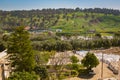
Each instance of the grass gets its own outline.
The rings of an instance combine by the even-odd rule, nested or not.
[[[0,23],[0,27],[3,27],[3,22],[6,22],[10,24],[14,21],[16,23],[20,22],[22,21],[25,26],[36,26],[37,28],[44,29],[53,29],[51,30],[56,31],[56,29],[63,29],[61,30],[65,33],[85,33],[90,30],[96,30],[96,32],[104,33],[109,32],[115,32],[119,31],[120,27],[120,16],[115,16],[111,14],[106,15],[101,13],[96,13],[80,12],[74,12],[72,13],[62,14],[46,15],[43,22],[43,18],[42,14],[39,18],[37,15],[32,16],[32,18],[28,17],[22,17],[24,18],[20,17],[20,18],[16,16],[7,15]],[[45,25],[41,25],[42,22]],[[0,16],[1,19],[3,17],[1,16]],[[9,26],[12,27],[14,26]]]
[[[85,13],[84,13],[82,12],[77,13],[79,12],[75,13],[74,13],[68,14],[66,15],[70,17],[68,21],[64,18],[62,16],[64,15],[61,15],[61,16],[58,22],[55,26],[51,26],[52,29],[62,29],[63,32],[67,32],[71,33],[69,32],[73,33],[76,32],[80,33],[80,32],[84,33],[89,30],[96,30],[96,31],[101,33],[105,32],[103,33],[110,32],[115,32],[119,31],[120,27],[120,22],[119,24],[120,20],[120,16],[108,15],[107,16],[103,14],[97,13],[87,13],[86,12],[87,15],[88,14],[88,18],[85,18],[85,14]],[[72,18],[71,18],[73,14],[74,14],[78,17]],[[98,20],[98,22],[94,22],[94,20]],[[92,18],[92,15],[94,15],[94,18]],[[93,22],[89,22],[92,20],[93,20]],[[109,35],[108,33],[107,35]]]

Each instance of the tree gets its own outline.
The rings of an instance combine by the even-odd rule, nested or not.
[[[80,61],[79,60],[76,56],[71,56],[70,58],[72,62],[72,63],[76,63]]]
[[[88,52],[86,56],[82,59],[82,63],[86,68],[87,66],[87,70],[91,70],[92,68],[97,66],[99,63],[99,61],[96,56],[92,53]]]
[[[120,32],[115,32],[114,35],[114,37],[120,37]]]
[[[95,36],[96,37],[101,38],[102,37],[100,33],[96,33]]]
[[[74,63],[72,64],[67,64],[66,68],[70,70],[74,70],[79,71],[82,67],[82,65],[80,64]]]
[[[33,72],[31,73],[23,71],[24,72],[16,72],[9,77],[8,80],[38,80],[38,76],[34,73]]]
[[[34,69],[35,65],[34,53],[33,51],[29,37],[29,33],[23,29],[25,28],[23,27],[17,27],[13,33],[11,34],[10,39],[8,45],[8,53],[11,55],[10,58],[12,62],[12,66],[18,71],[26,71],[30,72]]]
[[[72,48],[72,46],[69,42],[65,41],[56,41],[56,46],[55,44],[56,48],[57,51],[62,51],[71,50]]]
[[[80,10],[80,8],[78,7],[74,10],[77,12],[81,11]]]
[[[38,74],[40,76],[41,80],[45,80],[48,76],[48,73],[46,68],[44,67],[37,66],[36,68],[35,66],[35,70],[36,74]]]

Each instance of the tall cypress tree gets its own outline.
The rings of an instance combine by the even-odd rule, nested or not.
[[[11,34],[8,46],[8,53],[10,54],[10,58],[12,62],[12,66],[18,71],[26,71],[30,72],[34,69],[35,65],[34,53],[33,51],[29,37],[29,33],[25,30],[24,31],[24,27],[17,27],[13,33]]]

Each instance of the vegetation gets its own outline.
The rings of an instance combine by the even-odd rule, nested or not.
[[[114,37],[112,38],[114,39],[105,39],[101,38],[101,35],[100,34],[96,34],[93,38],[92,36],[93,39],[92,40],[90,39],[91,40],[76,39],[69,39],[69,38],[65,40],[55,39],[55,38],[51,36],[51,38],[44,38],[44,40],[41,40],[43,41],[37,39],[37,36],[36,38],[37,40],[32,41],[33,48],[36,50],[41,51],[54,51],[52,50],[59,51],[74,50],[80,50],[84,49],[87,50],[94,49],[107,48],[120,46],[120,38],[118,36]]]
[[[56,52],[54,51],[49,52],[47,51],[35,51],[36,55],[35,53],[35,58],[37,65],[38,66],[39,66],[47,64],[47,63],[52,56],[54,56]]]
[[[26,71],[30,72],[34,69],[35,65],[34,53],[33,51],[29,37],[29,33],[28,32],[24,30],[24,27],[20,27],[16,29],[15,30],[12,34],[11,34],[8,45],[8,53],[10,54],[10,58],[12,62],[12,66],[18,71]]]
[[[101,39],[87,40],[72,40],[71,43],[73,47],[74,50],[87,49],[87,50],[94,49],[107,48],[109,48],[113,46],[113,47],[118,46],[120,46],[119,43],[120,39],[119,38],[107,39],[103,39],[99,38]],[[115,43],[115,41],[116,41],[116,42]]]
[[[0,52],[6,49],[5,48],[5,47],[3,43],[2,42],[1,40],[0,43],[1,41],[0,46]]]
[[[41,51],[41,50],[45,51],[43,50],[50,51],[55,50],[56,51],[60,51],[71,50],[72,48],[71,44],[70,43],[66,41],[54,40],[48,40],[44,41],[33,41],[33,45],[32,43],[34,49],[37,50]]]
[[[6,46],[6,42],[3,37],[4,37],[1,33],[0,36],[0,52],[4,50],[5,50]]]
[[[46,68],[44,67],[36,66],[38,67],[34,67],[36,68],[34,69],[37,75],[38,74],[39,75],[41,80],[44,80],[48,78],[48,73]]]
[[[79,73],[75,70],[72,70],[71,73],[72,76],[74,77],[78,76]]]
[[[31,73],[23,71],[24,72],[16,72],[9,77],[8,80],[38,80],[38,76],[34,73],[33,72]]]
[[[76,56],[71,56],[70,58],[72,62],[72,63],[76,63],[80,61],[79,60]]]
[[[86,9],[83,9],[77,8],[75,9],[51,9],[35,10],[31,10],[13,11],[0,11],[0,26],[1,30],[13,31],[13,27],[14,28],[17,26],[25,25],[26,29],[30,31],[34,31],[33,30],[37,31],[44,30],[57,31],[59,36],[60,35],[61,34],[68,35],[76,35],[83,34],[87,33],[88,34],[92,32],[108,33],[111,32],[117,32],[119,29],[120,23],[119,25],[120,17],[120,11],[118,10],[108,9],[102,8],[104,9],[98,8],[91,9],[93,8]],[[0,32],[5,32],[3,31],[2,31]],[[59,31],[60,33],[59,35]]]
[[[67,64],[66,67],[68,70],[74,70],[78,71],[84,67],[80,64],[74,63],[70,64]]]
[[[97,66],[99,63],[99,61],[96,56],[92,53],[88,52],[86,56],[83,58],[82,63],[87,69],[88,71],[91,70],[92,70],[92,68]]]

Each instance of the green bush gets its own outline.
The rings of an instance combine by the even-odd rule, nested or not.
[[[36,66],[38,67],[35,67],[34,71],[35,71],[37,75],[38,75],[42,78],[40,79],[44,79],[48,78],[48,72],[46,68],[41,66]]]
[[[67,63],[66,68],[70,70],[74,70],[79,71],[80,68],[83,68],[82,65],[74,63],[75,64],[68,64]]]
[[[80,61],[79,60],[76,56],[71,56],[70,58],[72,62],[72,63],[76,63]]]
[[[61,74],[57,74],[59,75],[59,79],[62,80],[69,77],[71,73],[71,71],[67,71],[63,72],[59,73]]]
[[[78,71],[74,70],[71,71],[71,76],[76,77],[74,76],[78,76]]]
[[[83,65],[88,69],[86,70],[92,70],[92,68],[96,67],[99,63],[99,61],[95,55],[96,54],[88,52],[84,58],[81,60],[83,61],[81,61]]]
[[[9,77],[8,80],[38,80],[38,76],[34,73],[33,72],[31,73],[23,71],[24,72],[16,72]]]

